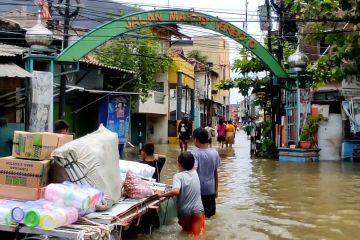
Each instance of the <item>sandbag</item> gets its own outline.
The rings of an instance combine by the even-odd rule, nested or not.
[[[100,125],[99,129],[92,133],[68,143],[54,150],[51,155],[59,166],[63,168],[67,175],[68,179],[61,179],[61,176],[56,176],[56,173],[52,172],[52,178],[59,180],[67,180],[75,183],[88,185],[103,192],[105,195],[104,199],[101,204],[96,205],[96,211],[102,211],[109,208],[120,199],[121,195],[122,181],[121,181],[119,165],[118,140],[117,134],[107,129],[102,125]],[[63,174],[63,171],[59,171],[59,174]]]
[[[123,173],[127,173],[129,169],[130,170],[136,174],[141,177],[148,178],[152,178],[153,175],[155,171],[155,168],[149,165],[137,162],[132,161],[120,160],[119,159],[120,172]]]

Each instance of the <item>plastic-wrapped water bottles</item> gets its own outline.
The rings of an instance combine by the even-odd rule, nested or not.
[[[3,209],[1,218],[2,217],[5,222],[1,221],[5,224],[9,224],[13,222],[12,220],[14,220],[16,222],[20,222],[22,219],[24,215],[24,213],[21,209],[17,209],[24,203],[22,202],[13,200],[1,199],[0,200],[0,204]],[[12,217],[14,209],[20,219],[21,220],[13,219]],[[10,209],[10,221],[9,219],[9,215],[4,213],[3,211],[8,211],[4,209]]]
[[[11,211],[13,207],[5,204],[1,204],[0,207],[0,224],[9,225],[12,223],[13,223],[11,215]]]
[[[90,208],[95,208],[95,205],[99,204],[103,199],[104,197],[104,193],[96,189],[86,185],[78,185],[70,182],[65,181],[63,184],[70,187],[72,189],[84,192],[90,196]]]
[[[19,202],[18,202],[17,206],[13,208],[11,212],[12,218],[15,222],[20,222],[22,221],[24,217],[26,212],[31,209],[40,207],[43,208],[50,207],[54,204],[51,202],[47,201],[43,199],[35,201]]]
[[[64,184],[51,184],[46,187],[45,194],[45,199],[56,203],[60,205],[71,207],[74,207],[80,209],[88,209],[90,205],[90,198],[88,194],[83,191],[81,191],[71,188],[71,187]]]
[[[55,229],[53,228],[59,227],[65,224],[65,218],[64,214],[61,213],[61,214],[56,211],[55,210],[51,211],[47,209],[39,208],[34,208],[27,211],[24,218],[24,224],[29,227],[33,228],[38,226],[43,229],[46,230]]]
[[[69,225],[77,221],[78,217],[79,217],[79,213],[77,209],[72,207],[62,207],[64,208],[60,208],[57,210],[65,214],[66,219],[65,221],[65,225]]]
[[[35,227],[39,227],[45,230],[51,230],[56,228],[74,223],[78,218],[78,212],[76,208],[68,207],[56,207],[52,209],[42,208],[33,208],[27,211],[24,218],[24,222],[26,226],[34,228]]]

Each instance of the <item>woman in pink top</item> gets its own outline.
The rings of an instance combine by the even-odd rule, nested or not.
[[[218,141],[220,145],[221,143],[221,147],[222,149],[224,144],[226,132],[226,123],[225,125],[223,119],[220,119],[219,122],[216,127],[217,135],[218,135],[217,137],[217,141]]]

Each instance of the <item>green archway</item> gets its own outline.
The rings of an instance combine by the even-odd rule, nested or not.
[[[155,10],[136,13],[120,17],[97,28],[88,33],[67,48],[57,57],[57,61],[77,61],[90,52],[111,39],[115,37],[141,28],[159,25],[178,24],[182,24],[196,26],[215,31],[224,35],[234,40],[242,45],[254,54],[266,65],[267,65],[274,75],[279,78],[285,78],[288,76],[286,72],[270,53],[258,42],[248,34],[232,24],[213,16],[189,10],[177,9],[165,9],[163,10]]]

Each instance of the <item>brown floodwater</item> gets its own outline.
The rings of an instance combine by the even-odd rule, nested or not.
[[[322,239],[326,240],[341,239],[360,239],[360,164],[349,162],[340,162],[324,161],[317,163],[297,163],[260,159],[251,159],[249,153],[249,143],[242,132],[237,134],[235,146],[231,149],[218,149],[222,160],[219,172],[219,197],[217,201],[217,215],[206,222],[206,232],[205,239],[253,239],[257,240],[276,239]],[[156,152],[167,154],[167,161],[161,174],[162,181],[171,184],[173,174],[176,172],[176,163],[180,148],[176,145],[156,145]],[[151,234],[140,234],[134,239],[152,239],[156,240],[175,239],[191,239],[186,235],[180,232],[180,228],[174,220],[174,223],[157,229]],[[135,150],[127,150],[126,158],[131,159],[136,158]]]

